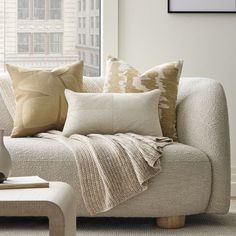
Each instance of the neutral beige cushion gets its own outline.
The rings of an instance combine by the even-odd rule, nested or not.
[[[176,105],[178,86],[180,76],[183,62],[181,61],[172,62],[165,64],[160,65],[153,68],[141,74],[136,69],[125,62],[120,60],[116,58],[109,57],[107,61],[107,68],[103,92],[107,92],[116,93],[133,93],[144,92],[149,91],[155,89],[161,89],[161,94],[159,104],[159,112],[161,125],[164,136],[170,137],[175,139],[177,138],[176,127]]]
[[[68,113],[63,132],[64,136],[69,136],[73,134],[80,134],[85,135],[93,133],[105,134],[126,133],[130,132],[145,135],[162,136],[158,113],[158,101],[159,103],[160,90],[155,90],[145,93],[137,93],[123,94],[111,93],[107,94],[101,93],[76,93],[69,90],[65,90],[65,93],[68,104]]]
[[[81,61],[73,64],[69,65],[49,71],[25,68],[12,65],[7,65],[7,69],[11,77],[16,101],[16,113],[14,123],[14,127],[11,135],[12,137],[31,136],[37,133],[46,131],[52,129],[62,130],[65,122],[67,111],[67,103],[64,94],[64,90],[67,88],[78,92],[82,91],[83,69],[83,62]]]

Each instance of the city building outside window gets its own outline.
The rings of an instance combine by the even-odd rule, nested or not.
[[[99,55],[96,55],[96,66],[99,66]]]
[[[98,47],[100,44],[100,40],[99,35],[96,35],[96,46]]]
[[[100,76],[100,59],[109,53],[116,55],[117,48],[110,48],[116,40],[116,33],[113,29],[110,24],[104,24],[102,30],[100,27],[101,19],[101,12],[106,18],[111,17],[116,24],[116,19],[111,12],[115,13],[118,8],[118,0],[103,0],[103,9],[100,9],[100,0],[6,0],[0,0],[0,72],[7,70],[4,64],[9,63],[27,67],[50,69],[82,59],[84,59],[85,75],[96,76]],[[100,31],[103,35],[103,47],[101,48]],[[90,61],[93,60],[93,65],[91,68]],[[89,57],[93,53],[93,59]]]
[[[49,53],[54,54],[61,54],[62,52],[62,35],[64,34],[60,33],[50,33],[49,48]]]
[[[95,9],[94,8],[94,0],[90,0],[91,10]]]
[[[36,53],[40,53],[38,54],[45,53],[46,53],[46,37],[45,33],[34,33],[33,38],[33,52]]]
[[[34,0],[33,9],[34,9],[33,12],[34,19],[41,20],[45,19],[45,0]]]
[[[90,17],[90,24],[91,28],[94,28],[94,17],[92,17],[94,16]]]
[[[18,19],[23,19],[21,20],[29,19],[29,8],[30,10],[29,4],[29,0],[18,0]]]
[[[99,9],[100,4],[100,0],[96,0],[96,9]]]
[[[99,16],[96,16],[96,28],[99,28],[99,23],[100,25],[99,20]]]
[[[82,56],[84,63],[87,63],[86,56],[85,52],[83,52],[83,58]]]
[[[30,33],[18,33],[18,42],[17,46],[18,50],[18,53],[22,53],[26,54],[30,52]]]
[[[83,45],[86,45],[86,34],[83,34]]]
[[[49,10],[50,14],[48,15],[50,15],[50,19],[60,19],[62,18],[61,15],[62,8],[61,10],[62,5],[61,7],[62,3],[62,0],[50,0],[50,5]]]
[[[93,65],[94,63],[94,58],[92,52],[90,55],[90,64]]]
[[[83,0],[83,11],[86,11],[86,0]]]
[[[91,46],[94,46],[94,35],[90,35],[91,41]]]

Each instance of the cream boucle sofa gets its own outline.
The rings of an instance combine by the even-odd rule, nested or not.
[[[179,138],[179,143],[165,147],[162,159],[162,172],[150,181],[148,190],[141,194],[125,202],[119,206],[107,212],[101,214],[98,216],[117,217],[163,217],[182,216],[203,213],[211,213],[224,214],[228,212],[230,201],[230,151],[228,119],[226,100],[223,88],[219,83],[214,80],[205,78],[181,78],[179,89],[177,111],[177,127]],[[63,181],[68,183],[75,189],[78,206],[77,209],[77,216],[89,216],[82,200],[75,161],[72,153],[61,144],[53,140],[49,140],[37,138],[18,138],[12,139],[5,136],[5,143],[11,155],[13,162],[12,176],[38,175],[50,181]],[[8,136],[12,128],[13,121],[3,101],[2,97],[0,97],[0,116],[1,128],[5,129]],[[85,90],[93,92],[100,92],[103,85],[103,78],[85,78]],[[9,80],[8,74],[0,74],[0,80],[5,79]]]

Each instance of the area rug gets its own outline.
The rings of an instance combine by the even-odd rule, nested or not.
[[[205,215],[189,216],[187,219],[186,225],[183,229],[171,230],[164,230],[156,227],[154,219],[112,218],[111,219],[105,218],[79,218],[77,221],[77,235],[80,236],[137,236],[150,236],[154,235],[169,236],[187,236],[191,235],[196,236],[236,236],[236,208],[231,208],[230,213],[224,216],[214,215]],[[48,236],[48,223],[46,218],[0,218],[0,236]]]

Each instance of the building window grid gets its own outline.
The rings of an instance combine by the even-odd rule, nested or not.
[[[90,64],[93,65],[94,63],[94,56],[91,52],[90,57]]]
[[[96,9],[99,9],[100,4],[100,0],[96,0]]]
[[[30,33],[18,33],[18,43],[17,45],[18,53],[23,54],[21,53],[26,54],[30,52]]]
[[[57,46],[54,47],[58,49],[51,50],[51,44],[50,44],[52,35],[48,38],[45,38],[43,42],[43,40],[41,40],[41,45],[45,44],[44,45],[44,51],[50,52],[53,51],[61,51],[62,49],[62,45],[60,50],[59,47],[60,41],[59,39],[57,43]],[[99,16],[95,15],[94,16],[90,16],[90,28],[94,29],[95,28],[99,28],[100,26],[100,20]],[[45,18],[49,17],[52,18],[56,18],[58,17],[53,17],[50,10],[51,10],[51,1],[54,2],[53,6],[55,5],[57,0],[45,0],[48,1],[50,1],[49,5],[45,5],[44,16]],[[94,46],[99,47],[100,45],[100,36],[98,35],[91,35],[91,46]],[[100,64],[100,60],[99,55],[95,54],[92,57],[90,54],[90,61],[92,61],[94,65],[99,66]],[[78,3],[78,9],[80,12],[83,8],[83,10],[86,11],[86,0],[79,0]],[[100,0],[91,0],[91,9],[99,9],[100,5]],[[80,17],[79,20],[79,28],[86,28],[86,17]],[[86,34],[80,34],[78,39],[79,43],[79,44],[83,44],[86,45]],[[29,50],[32,51],[34,50],[33,42],[33,38],[29,37],[28,41],[30,41]],[[79,58],[83,58],[86,64],[86,52],[80,52],[79,57]],[[34,15],[34,8],[29,6],[28,13],[30,19],[31,17],[30,11],[33,10],[33,14],[31,15]],[[59,4],[60,7],[56,10],[60,10],[60,13],[58,13],[59,17],[57,18],[61,18],[61,4]],[[26,2],[29,1],[35,1],[33,0],[21,0]],[[25,10],[21,10],[27,12],[27,8],[26,6]],[[24,13],[25,17],[27,17],[27,13]],[[44,8],[42,6],[42,12]],[[43,46],[40,47],[43,48]],[[45,2],[44,0],[42,1]]]
[[[86,0],[83,0],[83,11],[86,11]]]
[[[99,16],[96,16],[96,28],[99,28],[100,23],[99,20]]]
[[[49,40],[50,38],[49,43],[49,53],[52,54],[61,54],[62,52],[62,33],[50,33],[49,36],[50,34]]]
[[[94,17],[92,15],[90,18],[90,26],[93,30],[94,26]]]
[[[86,45],[86,34],[83,34],[83,45]]]
[[[91,10],[95,9],[94,8],[94,0],[90,0]]]
[[[91,45],[92,46],[94,46],[94,35],[90,35]]]
[[[62,17],[61,18],[62,6],[62,0],[50,0],[49,11],[49,18],[52,19],[61,19]]]
[[[18,0],[18,19],[20,19],[25,20],[30,18],[29,11],[30,13],[29,9],[30,11],[30,4],[29,0]]]
[[[45,0],[34,0],[33,3],[33,18],[37,20],[44,20],[46,15],[46,11]]]
[[[100,39],[99,35],[96,35],[96,46],[99,47],[100,43]]]
[[[61,32],[44,33],[42,32],[35,32],[33,33],[18,33],[17,47],[19,55],[20,54],[28,54],[32,53],[37,54],[62,54],[63,42],[62,43],[63,33]]]
[[[58,20],[62,19],[62,0],[18,0],[18,20],[26,20],[30,19],[37,20],[46,20],[47,18],[51,20]]]

